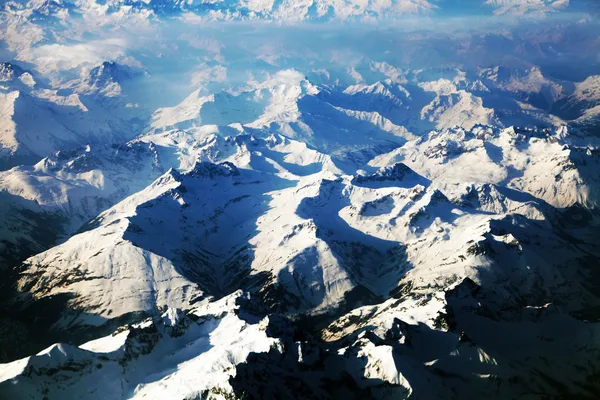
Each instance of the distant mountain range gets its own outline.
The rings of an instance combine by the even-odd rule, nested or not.
[[[598,12],[595,2],[584,0],[473,0],[466,1],[448,0],[403,0],[363,2],[323,0],[303,2],[285,1],[281,2],[252,0],[246,1],[149,0],[82,0],[78,1],[64,0],[9,0],[7,7],[30,10],[42,16],[64,18],[66,13],[71,16],[84,15],[121,15],[129,13],[140,13],[148,15],[164,16],[190,13],[201,17],[205,20],[255,20],[259,19],[296,22],[302,21],[359,20],[387,19],[402,16],[491,15],[543,15],[560,12]]]

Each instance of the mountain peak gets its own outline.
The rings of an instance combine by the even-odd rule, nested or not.
[[[238,168],[230,162],[225,162],[218,164],[207,162],[197,162],[192,169],[185,174],[186,176],[199,177],[207,177],[211,179],[221,176],[222,177],[236,176],[240,175]]]
[[[20,67],[9,62],[0,63],[0,82],[8,82],[19,76],[25,72],[20,68]]]
[[[359,185],[367,183],[371,183],[396,182],[400,182],[414,186],[418,184],[427,184],[427,180],[419,175],[409,167],[403,163],[397,163],[391,166],[385,166],[380,168],[374,173],[370,175],[357,175],[352,179],[352,183]]]
[[[129,67],[125,65],[122,65],[112,61],[104,61],[102,64],[93,68],[88,75],[90,80],[96,82],[100,83],[113,82],[122,82],[126,80],[131,79],[135,74],[133,70]]]
[[[83,92],[93,92],[101,94],[107,97],[118,97],[121,93],[121,85],[126,82],[131,80],[140,75],[140,73],[125,65],[110,61],[104,61],[103,63],[91,69],[86,78],[83,87]]]

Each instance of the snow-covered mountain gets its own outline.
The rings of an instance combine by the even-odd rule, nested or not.
[[[555,174],[570,174],[596,162],[592,154],[584,153],[590,160],[568,164],[573,155],[562,143],[569,135],[544,136],[546,132],[502,130],[480,127],[473,130],[442,131],[410,141],[396,151],[376,157],[372,163],[385,166],[371,174],[361,170],[354,176],[343,175],[330,157],[278,135],[261,138],[242,132],[228,137],[217,131],[169,131],[141,137],[141,141],[153,141],[164,152],[191,148],[183,139],[197,143],[197,152],[178,158],[181,167],[187,165],[186,157],[199,160],[183,173],[171,169],[143,190],[118,203],[85,225],[81,232],[58,246],[25,261],[17,287],[22,294],[12,298],[10,308],[25,316],[50,299],[63,299],[65,307],[47,318],[47,338],[69,331],[68,340],[78,341],[92,334],[107,334],[123,323],[146,317],[157,318],[163,309],[189,309],[195,303],[213,301],[240,290],[249,292],[254,304],[251,312],[297,315],[320,315],[324,321],[341,318],[310,332],[331,340],[351,337],[374,320],[353,317],[355,312],[365,313],[362,304],[384,302],[368,313],[376,315],[380,306],[404,324],[422,326],[418,332],[426,336],[430,330],[454,331],[448,296],[457,286],[486,291],[484,317],[518,322],[534,308],[556,304],[573,316],[600,301],[581,274],[597,259],[593,238],[598,228],[589,219],[597,206],[594,199],[576,196],[597,191],[596,181],[586,181],[589,171],[576,172],[572,179],[555,180]],[[368,353],[378,337],[387,337],[388,322],[384,318],[372,337],[356,339],[355,348]],[[528,392],[526,387],[512,383],[498,393]],[[406,377],[393,381],[409,391],[415,390]],[[478,169],[473,176],[467,172],[472,162],[463,157],[476,157]],[[518,190],[511,189],[510,175],[529,178],[520,180]],[[548,179],[549,167],[534,165],[527,157],[554,166]],[[550,197],[564,212],[539,199]],[[390,293],[402,303],[390,308]],[[522,354],[505,353],[507,363]],[[400,156],[419,172],[397,162]],[[497,156],[507,145],[506,162]],[[548,182],[552,187],[539,189],[538,181]],[[459,304],[456,314],[471,306]],[[565,267],[574,263],[581,266],[574,270]],[[486,174],[484,160],[488,160],[490,172]],[[516,374],[511,368],[501,374]],[[480,383],[482,392],[490,389]]]
[[[597,398],[599,364],[600,164],[597,12],[584,1],[504,0],[283,1],[77,0],[13,0],[1,3],[0,16],[0,398],[19,399],[290,399]]]
[[[118,201],[142,189],[165,171],[155,147],[151,144],[136,143],[110,146],[103,145],[71,150],[63,150],[43,159],[32,166],[20,166],[0,173],[0,186],[2,190],[2,256],[0,260],[1,267],[5,268],[23,259],[23,255],[30,255],[46,249],[62,237],[69,236],[77,231],[81,225]]]
[[[119,398],[174,393],[182,398],[197,394],[238,396],[250,392],[257,397],[271,397],[274,389],[308,398],[338,398],[340,377],[334,370],[348,371],[351,385],[375,397],[416,395],[442,399],[446,390],[454,390],[461,398],[473,393],[492,393],[500,397],[552,392],[558,383],[569,393],[587,395],[587,390],[573,383],[571,378],[594,372],[592,365],[598,351],[581,351],[597,335],[596,328],[568,316],[599,302],[593,289],[571,264],[594,249],[592,244],[576,249],[568,238],[550,233],[559,226],[573,231],[569,214],[556,213],[546,205],[522,199],[523,195],[484,185],[465,194],[459,206],[437,191],[424,197],[419,213],[396,217],[400,231],[409,229],[404,275],[389,299],[380,304],[360,307],[326,325],[320,334],[326,343],[271,315],[256,325],[239,320],[259,321],[250,314],[271,306],[281,307],[289,295],[255,292],[234,315],[229,307],[238,292],[208,306],[211,311],[200,311],[194,306],[182,314],[174,305],[161,317],[157,314],[141,325],[118,330],[117,334],[76,347],[56,344],[33,357],[3,365],[4,386],[0,390],[9,396],[15,389],[67,396],[86,395]],[[399,191],[404,183],[427,183],[404,166],[399,165],[356,180],[356,184]],[[244,175],[230,165],[203,164],[191,171],[187,178],[222,179]],[[355,208],[368,221],[389,212],[388,199],[399,199],[399,194],[389,195]],[[310,271],[309,251],[293,265],[296,294],[317,271]],[[194,189],[168,195],[178,209],[187,204]],[[197,255],[185,275],[189,276],[194,269],[201,271],[212,254]],[[178,280],[154,274],[159,292],[165,284],[176,289]],[[326,235],[339,238],[336,225],[321,236],[326,245],[334,245]],[[102,390],[102,381],[123,381],[114,391]],[[49,370],[61,374],[60,385],[47,376]],[[153,188],[174,180],[170,174],[153,184]],[[80,285],[95,285],[96,277],[88,282],[84,271]],[[285,388],[285,382],[301,377],[300,384]],[[117,309],[136,300],[120,298]],[[540,327],[545,339],[541,341],[532,325]],[[394,236],[379,230],[372,238]],[[294,237],[308,235],[300,228],[295,228]],[[135,234],[144,236],[146,226],[134,229]],[[136,254],[126,248],[136,242],[123,243],[125,254]],[[200,365],[211,366],[204,374],[198,376]],[[78,284],[66,278],[66,291]],[[526,382],[515,378],[525,373],[532,378]],[[198,277],[205,287],[214,279]],[[463,380],[443,379],[448,372]],[[162,274],[174,269],[166,264],[160,270]],[[353,208],[339,215],[350,218]],[[266,376],[276,381],[269,383],[257,376]],[[99,301],[98,296],[90,296],[87,301]],[[578,331],[582,336],[560,333]],[[102,293],[102,299],[111,298],[110,293]],[[315,286],[305,292],[315,295]],[[282,287],[286,276],[279,274]],[[128,282],[124,276],[114,282]],[[265,280],[253,279],[253,286]],[[183,176],[185,187],[192,186]],[[225,276],[217,271],[211,277]],[[565,372],[564,362],[572,367]]]
[[[91,69],[88,75],[77,90],[80,93],[100,95],[104,97],[116,97],[122,94],[122,89],[121,85],[144,74],[131,68],[125,65],[120,65],[114,62],[103,62],[102,64]]]
[[[568,120],[573,120],[575,125],[592,132],[597,133],[600,126],[600,76],[590,76],[582,82],[576,83],[573,93],[556,101],[553,106],[552,112]]]
[[[267,336],[268,318],[254,322],[246,321],[238,313],[239,307],[236,302],[243,299],[242,293],[235,293],[214,303],[200,305],[185,313],[180,310],[172,309],[138,324],[121,329],[117,334],[91,341],[80,347],[60,344],[52,346],[32,358],[14,362],[1,374],[4,385],[0,390],[4,396],[12,397],[33,398],[43,395],[67,399],[84,397],[91,399],[123,398],[133,396],[141,398],[149,396],[185,398],[191,396],[203,396],[224,394],[232,389],[227,380],[235,373],[235,366],[245,361],[253,353],[266,353],[271,349],[283,346],[280,340]],[[173,363],[186,363],[174,374],[171,370]],[[18,390],[7,382],[20,381]],[[53,385],[59,376],[60,386]]]
[[[3,127],[0,137],[0,168],[5,169],[15,165],[34,162],[56,151],[91,144],[121,142],[125,139],[133,137],[145,119],[145,112],[125,102],[124,98],[120,97],[119,101],[107,104],[106,97],[110,98],[121,95],[120,81],[133,77],[134,72],[112,63],[105,63],[93,69],[90,74],[75,90],[68,88],[57,90],[37,82],[31,73],[23,71],[20,67],[9,63],[5,63],[0,66],[1,79],[0,84],[0,117]]]
[[[594,141],[587,138],[581,138],[562,129],[555,133],[545,130],[531,130],[511,128],[500,130],[482,126],[469,130],[459,128],[432,132],[390,153],[379,156],[370,162],[375,166],[387,165],[402,161],[419,173],[437,182],[449,185],[469,185],[473,183],[490,183],[497,184],[528,193],[559,208],[566,208],[578,204],[591,209],[598,209],[598,184],[596,173],[598,166],[598,156],[595,151],[588,148],[588,144]]]

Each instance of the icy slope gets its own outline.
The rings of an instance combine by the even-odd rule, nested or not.
[[[305,144],[274,136],[258,139],[248,136],[240,126],[227,127],[205,126],[201,128],[184,131],[168,131],[160,134],[143,136],[128,144],[108,146],[95,145],[76,150],[62,151],[44,159],[32,167],[19,167],[0,173],[0,186],[4,200],[2,204],[3,225],[0,237],[4,249],[3,266],[14,265],[28,256],[46,249],[58,239],[69,236],[76,232],[83,223],[127,196],[142,189],[164,171],[172,167],[184,171],[192,168],[197,161],[222,162],[230,159],[246,169],[255,166],[269,167],[262,160],[264,153],[286,168],[279,168],[284,176],[307,175],[323,169],[335,172],[340,172],[329,157],[308,148]]]
[[[190,299],[196,296],[193,285],[179,274],[167,260],[138,248],[132,243],[123,239],[122,234],[130,227],[128,217],[135,214],[136,207],[179,186],[181,182],[177,172],[170,170],[147,188],[123,201],[120,210],[120,218],[112,218],[106,225],[94,230],[75,235],[62,245],[39,255],[26,262],[32,266],[18,284],[21,288],[26,287],[38,297],[63,293],[74,293],[84,297],[74,299],[84,311],[92,300],[95,311],[84,323],[90,325],[101,325],[107,316],[121,317],[131,313],[155,310],[157,306]],[[63,324],[81,323],[70,318],[63,318]],[[130,300],[124,302],[121,296],[129,292]],[[91,247],[92,243],[100,246],[95,249]],[[49,263],[50,259],[59,263]],[[111,215],[111,209],[106,214]]]

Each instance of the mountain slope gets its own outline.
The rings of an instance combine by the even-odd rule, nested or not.
[[[143,188],[158,176],[164,169],[153,144],[133,144],[106,146],[96,146],[58,152],[44,159],[32,166],[23,166],[0,172],[0,186],[3,198],[2,207],[1,241],[3,250],[0,265],[4,268],[18,263],[28,256],[46,249],[55,243],[59,238],[71,235],[77,231],[82,224],[119,200]]]
[[[267,352],[271,348],[281,346],[278,340],[267,336],[265,329],[268,324],[268,319],[255,323],[246,322],[238,316],[236,302],[243,298],[239,292],[212,304],[196,307],[185,314],[181,310],[170,309],[163,314],[133,326],[124,327],[117,334],[86,343],[79,347],[63,344],[54,345],[34,356],[8,364],[2,371],[0,389],[2,396],[32,397],[45,396],[72,399],[83,397],[93,399],[145,398],[149,395],[156,396],[186,397],[215,395],[230,390],[229,377],[235,373],[235,365],[244,362],[251,353]],[[56,386],[57,378],[61,383]]]
[[[0,118],[3,122],[4,129],[0,135],[0,168],[5,169],[23,163],[30,164],[58,150],[94,144],[120,143],[134,136],[145,116],[145,111],[126,105],[126,98],[118,82],[111,77],[102,76],[102,72],[112,68],[114,74],[118,74],[115,70],[124,68],[112,63],[105,63],[91,72],[94,77],[75,88],[55,89],[36,82],[31,74],[7,62],[0,65],[4,77],[0,83]],[[132,71],[119,75],[128,74],[133,75]]]

